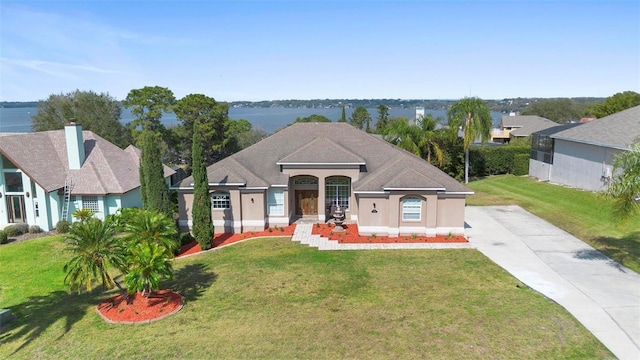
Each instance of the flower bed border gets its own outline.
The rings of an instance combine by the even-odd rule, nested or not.
[[[468,243],[468,241],[463,235],[436,235],[432,236],[418,235],[408,235],[402,234],[397,237],[393,237],[371,234],[373,235],[360,235],[358,229],[357,224],[343,224],[344,231],[335,231],[335,225],[327,223],[317,223],[313,225],[312,234],[321,236],[330,240],[337,241],[341,244],[357,244],[380,243],[384,244],[401,243]]]
[[[168,294],[173,301],[179,299],[180,303],[177,307],[170,311],[162,314],[156,317],[131,321],[119,320],[115,320],[111,318],[106,314],[102,312],[102,309],[112,303],[113,299],[121,299],[120,301],[126,301],[121,294],[113,296],[102,301],[96,306],[95,310],[105,322],[113,324],[141,324],[154,322],[165,318],[176,313],[182,309],[184,305],[184,297],[176,292],[169,290],[160,290],[152,294],[162,294],[160,295]],[[142,297],[143,296],[136,292],[135,297]],[[140,298],[137,301],[144,301],[144,299]]]

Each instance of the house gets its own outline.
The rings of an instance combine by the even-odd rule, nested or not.
[[[529,170],[529,175],[538,179],[590,191],[605,190],[612,175],[614,156],[622,151],[628,150],[632,142],[640,137],[640,105],[632,108],[586,123],[561,126],[534,133],[532,137],[532,147]]]
[[[139,172],[140,150],[132,146],[122,149],[90,131],[83,131],[80,124],[71,123],[65,126],[65,130],[59,130],[29,133],[0,133],[0,229],[14,223],[26,223],[39,226],[44,231],[52,230],[59,220],[73,221],[70,215],[77,209],[91,209],[100,220],[124,207],[141,207]],[[174,172],[166,167],[163,175],[167,178]]]
[[[498,143],[508,143],[511,139],[518,138],[524,138],[529,136],[533,133],[539,131],[558,125],[557,123],[545,118],[533,115],[510,115],[508,116],[502,116],[500,127],[499,129],[493,129],[491,135],[491,141]]]
[[[402,234],[434,235],[439,234],[460,234],[464,232],[465,197],[473,192],[440,170],[422,159],[391,144],[345,123],[296,123],[239,152],[208,167],[207,171],[212,203],[212,215],[216,233],[227,233],[262,230],[267,227],[286,226],[301,217],[321,222],[330,220],[338,206],[344,210],[346,222],[357,223],[360,233],[395,236]],[[184,180],[175,188],[178,192],[179,222],[182,230],[188,230],[192,224],[193,177]]]

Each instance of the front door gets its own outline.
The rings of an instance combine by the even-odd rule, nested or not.
[[[26,222],[25,212],[24,197],[23,195],[7,195],[7,210],[9,217],[9,223],[22,223]]]
[[[318,215],[318,190],[296,190],[296,215]]]

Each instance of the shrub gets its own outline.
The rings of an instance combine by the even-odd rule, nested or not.
[[[92,210],[82,208],[84,209],[78,209],[73,212],[72,216],[82,222],[85,222],[92,218],[94,214]]]
[[[530,152],[530,146],[493,146],[491,147],[472,147],[470,150],[470,176],[475,177],[482,177],[491,175],[510,174],[515,174],[515,155],[526,155],[528,160]]]
[[[42,232],[42,229],[37,225],[33,225],[29,226],[28,232],[31,234],[36,234]]]
[[[513,174],[517,176],[528,175],[529,171],[529,163],[530,155],[528,154],[515,154],[514,157],[514,165]]]
[[[14,225],[18,232],[17,236],[18,235],[20,235],[28,233],[29,229],[29,225],[26,223],[19,223]]]
[[[0,230],[0,244],[6,244],[8,241],[8,236],[5,230]]]
[[[188,244],[194,241],[195,241],[195,239],[191,234],[190,232],[180,233],[180,242],[181,246],[184,245]]]
[[[69,232],[70,226],[69,222],[65,220],[59,220],[56,225],[56,229],[57,233],[64,234]]]
[[[8,237],[14,237],[19,235],[19,232],[15,225],[6,226],[4,230]]]

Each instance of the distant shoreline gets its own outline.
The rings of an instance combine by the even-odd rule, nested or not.
[[[363,106],[366,108],[375,108],[381,104],[393,109],[399,109],[410,110],[420,106],[430,110],[446,110],[454,103],[459,100],[443,99],[311,99],[307,100],[289,99],[284,100],[244,101],[237,101],[227,102],[230,108],[271,108],[294,109],[331,109],[342,108],[343,104],[346,108],[354,108],[358,106]],[[559,98],[507,98],[503,99],[483,99],[489,107],[491,111],[504,113],[507,114],[511,112],[520,112],[530,104],[542,100],[557,99]],[[24,108],[37,107],[38,101],[0,101],[0,108]],[[602,102],[606,98],[596,97],[574,97],[569,99],[578,103],[585,103]]]

